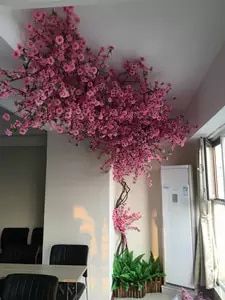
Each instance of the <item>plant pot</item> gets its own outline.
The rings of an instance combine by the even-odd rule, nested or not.
[[[120,287],[120,288],[114,291],[113,292],[113,297],[118,298],[142,298],[144,297],[146,293],[145,292],[145,288],[144,288],[140,290],[139,290],[136,288],[130,287],[127,291],[122,287]]]
[[[156,279],[149,281],[147,281],[145,285],[145,289],[146,293],[159,293],[161,292],[161,288],[163,283],[163,278],[156,278]]]

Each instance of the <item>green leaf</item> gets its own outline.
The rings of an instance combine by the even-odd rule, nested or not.
[[[157,277],[162,277],[163,272],[161,264],[159,258],[154,259],[152,252],[148,262],[143,259],[144,254],[138,255],[140,256],[134,257],[133,251],[125,250],[123,253],[114,257],[113,272],[113,282],[112,289],[117,289],[121,286],[127,290],[131,287],[136,287],[134,288],[142,289],[145,285],[146,281],[152,280]]]

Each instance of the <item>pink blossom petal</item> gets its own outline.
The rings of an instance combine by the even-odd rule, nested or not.
[[[2,115],[2,119],[5,121],[10,121],[10,115],[7,113],[5,113]]]

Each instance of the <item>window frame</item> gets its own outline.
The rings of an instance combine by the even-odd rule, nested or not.
[[[222,135],[213,140],[211,140],[207,139],[207,143],[212,147],[213,163],[213,179],[214,185],[215,197],[211,198],[210,197],[209,192],[209,188],[207,188],[208,198],[210,200],[212,200],[225,205],[225,195],[224,193],[224,198],[219,198],[217,189],[218,189],[217,179],[216,162],[215,147],[219,145],[221,145],[222,159],[222,163],[223,181],[224,190],[225,188],[225,144],[225,137]],[[206,175],[207,183],[207,187],[209,186],[208,171],[207,169]],[[207,161],[207,154],[205,153],[206,165],[208,164]],[[206,146],[208,145],[205,145],[205,151],[206,153]]]
[[[224,136],[220,136],[220,140],[222,151],[222,156],[223,172],[224,187],[225,189],[225,138]],[[225,199],[220,200],[225,204]]]
[[[221,146],[222,162],[223,185],[224,191],[225,189],[225,135],[223,134],[224,135],[220,134],[222,135],[216,137],[216,139],[206,139],[205,148],[205,157],[207,173],[207,192],[209,192],[209,188],[208,184],[210,183],[208,176],[209,176],[208,171],[208,163],[210,158],[211,160],[211,157],[207,157],[207,151],[206,149],[207,145],[206,143],[209,143],[212,149],[212,153],[213,159],[212,163],[213,177],[213,181],[211,177],[211,181],[214,185],[215,197],[213,198],[208,197],[208,199],[212,201],[213,207],[213,214],[214,230],[216,229],[215,226],[216,220],[215,205],[219,204],[225,206],[225,191],[224,194],[224,199],[219,198],[218,195],[218,188],[217,175],[216,160],[215,147],[219,145]],[[225,282],[223,278],[218,278],[218,279],[217,283],[220,289],[224,294],[225,292]]]

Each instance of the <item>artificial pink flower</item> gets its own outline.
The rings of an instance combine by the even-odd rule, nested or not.
[[[17,44],[17,48],[20,52],[23,48],[21,44]]]
[[[2,115],[2,119],[5,121],[10,121],[10,117],[9,113],[5,113]]]
[[[62,127],[58,126],[56,128],[57,133],[62,134],[64,131]]]
[[[56,36],[55,40],[56,44],[61,45],[64,43],[64,39],[62,35],[57,35],[59,36]]]
[[[22,123],[18,120],[16,120],[14,124],[15,128],[17,128],[21,127]]]
[[[26,128],[21,128],[20,127],[19,132],[21,135],[25,135],[27,133],[28,129]]]
[[[37,106],[41,106],[44,102],[41,98],[37,98],[36,97],[35,102]]]
[[[80,46],[78,42],[74,42],[72,46],[73,50],[76,51],[80,48]]]
[[[68,90],[64,88],[64,89],[61,90],[59,94],[61,98],[65,98],[69,97],[70,94],[69,94]]]
[[[12,136],[13,133],[12,132],[10,129],[6,129],[5,132],[6,135],[8,136]]]
[[[35,12],[34,10],[33,16],[35,20],[40,21],[43,19],[44,15],[43,11],[37,10]]]
[[[131,225],[135,222],[138,221],[141,217],[141,216],[140,212],[136,213],[135,212],[131,213],[130,210],[130,208],[126,208],[126,205],[121,205],[118,207],[113,209],[113,222],[115,230],[125,235],[126,235],[127,230],[135,230],[139,231],[139,228],[135,226]]]
[[[14,58],[19,58],[21,56],[21,52],[18,50],[14,50],[13,55]]]
[[[78,57],[79,61],[84,61],[85,57],[83,54],[79,54]]]
[[[37,120],[33,122],[32,127],[33,128],[40,128],[41,126],[41,122]]]
[[[63,9],[64,11],[70,15],[73,14],[74,10],[74,6],[65,6]]]
[[[63,114],[63,108],[62,107],[58,107],[56,110],[56,114],[59,116]]]
[[[33,28],[32,24],[28,23],[30,24],[27,24],[27,30],[31,32],[34,30],[34,26]]]
[[[68,112],[66,112],[65,115],[65,119],[67,120],[71,119],[72,114]]]
[[[55,61],[55,60],[51,55],[47,60],[48,64],[53,65]]]
[[[89,119],[90,122],[94,122],[95,118],[92,116],[90,116]]]
[[[186,290],[184,289],[182,289],[181,294],[181,300],[194,300],[190,293]]]
[[[92,71],[93,74],[96,74],[98,70],[96,67],[92,67],[91,71]]]
[[[70,70],[70,68],[68,64],[66,64],[68,63],[64,64],[63,68],[65,72],[69,72]]]
[[[54,104],[57,106],[59,106],[61,103],[60,99],[54,99]]]

